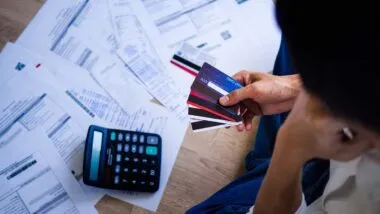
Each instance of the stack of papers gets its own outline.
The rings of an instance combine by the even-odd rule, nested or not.
[[[264,43],[255,37],[250,26],[248,35],[242,25],[244,18],[238,15],[244,8],[261,6],[271,12],[273,5],[272,0],[265,0],[259,5],[232,0],[150,1],[108,0],[72,0],[68,1],[48,0],[29,24],[15,44],[9,42],[0,54],[0,94],[2,98],[0,105],[0,174],[0,211],[15,212],[90,213],[96,212],[94,205],[106,194],[152,211],[156,211],[164,192],[189,122],[193,125],[202,122],[215,122],[230,126],[240,123],[239,115],[231,120],[224,118],[217,120],[203,117],[209,113],[195,105],[191,106],[191,112],[199,112],[198,116],[192,114],[189,120],[189,109],[186,102],[191,90],[191,86],[204,63],[218,67],[230,75],[242,68],[256,70],[269,71],[274,61],[269,54],[259,51]],[[161,135],[163,143],[160,189],[152,194],[100,189],[84,185],[82,179],[84,144],[88,127],[92,124],[113,128],[155,133]],[[273,32],[270,38],[275,51],[278,47],[280,35]],[[264,23],[274,22],[272,16],[259,14]],[[273,25],[268,25],[272,32],[277,28]]]

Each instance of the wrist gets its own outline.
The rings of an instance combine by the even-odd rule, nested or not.
[[[291,99],[295,100],[298,96],[301,90],[302,86],[302,82],[299,74],[295,74],[291,75],[285,76],[288,80],[292,91],[291,95]]]

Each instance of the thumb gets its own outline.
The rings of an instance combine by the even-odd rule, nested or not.
[[[253,90],[254,88],[249,85],[242,88],[240,88],[224,96],[219,99],[220,104],[224,106],[231,106],[236,104],[244,100],[252,97],[254,92]]]

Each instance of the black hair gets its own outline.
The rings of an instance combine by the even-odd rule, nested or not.
[[[294,67],[300,74],[307,91],[321,99],[329,108],[334,115],[355,121],[375,131],[380,131],[380,14],[376,1],[345,1],[323,0],[278,0],[276,8],[277,20],[293,60]]]

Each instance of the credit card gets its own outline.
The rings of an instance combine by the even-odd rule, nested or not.
[[[231,77],[207,63],[204,63],[199,73],[195,79],[191,87],[191,91],[190,96],[196,97],[214,105],[213,109],[211,105],[202,107],[207,108],[210,113],[214,113],[216,112],[219,114],[225,115],[232,121],[241,121],[241,117],[238,111],[238,105],[227,107],[223,106],[219,104],[219,98],[230,93],[235,90],[243,87],[240,83]],[[201,102],[196,104],[202,106]]]
[[[233,111],[228,111],[222,106],[221,105],[209,102],[197,96],[195,96],[191,93],[189,96],[187,103],[190,105],[197,107],[226,120],[234,122],[238,122],[242,121],[242,117],[235,112]]]
[[[221,117],[211,113],[192,105],[188,105],[188,114],[190,119],[193,120],[202,120],[220,123],[230,124],[232,126],[237,125],[242,123],[240,122],[233,122],[225,119]]]
[[[195,132],[207,131],[210,130],[217,129],[225,127],[229,127],[232,126],[227,124],[214,122],[208,121],[197,121],[199,122],[195,122],[191,123],[192,129]]]
[[[215,65],[216,63],[216,58],[201,50],[187,43],[183,43],[181,46],[175,53],[170,61],[172,64],[184,71],[194,76],[197,76],[202,66],[206,61],[210,64]]]

